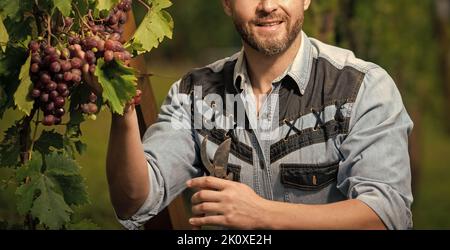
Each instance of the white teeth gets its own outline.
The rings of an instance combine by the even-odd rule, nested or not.
[[[274,26],[282,23],[280,22],[275,22],[271,23],[268,23],[258,24],[258,26]]]

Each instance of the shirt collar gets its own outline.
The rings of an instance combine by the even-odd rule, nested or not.
[[[302,37],[302,42],[298,52],[294,60],[285,72],[275,79],[273,83],[281,81],[284,77],[289,76],[294,80],[297,85],[299,89],[301,94],[303,95],[306,89],[309,80],[312,63],[312,46],[310,41],[306,34],[302,31],[301,33]],[[246,65],[245,54],[242,48],[238,56],[236,64],[234,70],[234,74],[233,78],[235,87],[239,92],[245,89],[246,84],[250,83],[247,69]]]

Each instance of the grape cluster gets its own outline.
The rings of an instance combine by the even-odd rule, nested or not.
[[[33,83],[33,88],[30,94],[44,114],[42,125],[49,126],[60,124],[66,111],[64,107],[67,99],[70,95],[72,89],[84,83],[84,75],[95,73],[97,60],[103,57],[106,63],[115,59],[124,62],[127,66],[133,56],[124,49],[122,42],[123,25],[127,20],[127,13],[131,8],[132,0],[122,0],[103,19],[94,19],[90,13],[83,20],[83,24],[78,32],[70,31],[67,36],[63,31],[60,36],[64,42],[58,41],[58,46],[53,46],[43,38],[31,41],[29,45],[29,50],[31,54],[30,76]],[[91,115],[98,112],[96,92],[92,91],[86,100],[78,107],[83,113]],[[73,18],[65,17],[62,31],[69,29],[73,26]]]
[[[62,116],[66,113],[64,106],[66,102],[66,98],[70,95],[70,88],[76,84],[80,83],[82,79],[82,73],[79,66],[74,65],[70,59],[67,51],[62,51],[50,45],[43,41],[31,41],[29,47],[32,54],[31,58],[30,75],[33,85],[31,95],[44,113],[44,117],[41,123],[47,126],[56,125],[61,123]]]

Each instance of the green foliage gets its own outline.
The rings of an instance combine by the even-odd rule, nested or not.
[[[71,13],[72,8],[71,6],[71,2],[66,0],[53,0],[54,8],[56,8],[65,16],[69,16]]]
[[[51,179],[44,175],[40,175],[35,181],[37,182],[36,187],[40,192],[40,195],[34,200],[33,205],[31,209],[31,214],[35,217],[39,219],[40,223],[46,226],[50,229],[57,229],[59,228],[70,220],[70,214],[74,211],[65,203],[63,196],[59,193],[55,191],[55,183]]]
[[[137,78],[133,69],[125,66],[122,63],[115,60],[109,63],[105,63],[103,59],[101,59],[97,63],[97,67],[94,75],[98,77],[98,81],[103,89],[103,95],[104,100],[108,102],[112,111],[118,114],[123,114],[126,102],[132,98],[135,95],[136,91]]]
[[[18,88],[15,93],[14,96],[15,103],[20,111],[24,112],[26,115],[30,115],[30,113],[33,107],[34,101],[30,98],[29,94],[32,89],[32,82],[30,78],[29,71],[30,67],[31,55],[30,55],[25,63],[22,67],[19,76],[20,83]]]
[[[4,112],[15,105],[13,97],[20,83],[19,78],[20,67],[17,67],[17,65],[23,65],[28,56],[23,48],[19,46],[8,45],[5,53],[0,53],[0,92],[2,92],[5,97],[0,100],[0,118],[2,117]]]
[[[39,189],[39,183],[41,170],[43,161],[41,156],[38,154],[30,160],[27,164],[19,169],[16,174],[16,178],[19,183],[23,181],[28,178],[27,183],[23,184],[16,190],[17,202],[17,207],[19,214],[24,215],[28,213],[32,206],[35,198],[38,193]]]
[[[63,137],[61,134],[57,133],[53,130],[51,131],[43,131],[40,136],[36,141],[34,145],[34,149],[44,155],[48,154],[54,150],[55,149],[60,151],[63,147]]]
[[[96,6],[98,10],[109,10],[113,8],[119,1],[120,0],[98,0],[97,6]]]
[[[16,123],[16,124],[8,129],[4,132],[4,138],[2,142],[0,144],[0,167],[10,167],[17,166],[20,153],[19,129],[19,123]]]
[[[69,205],[82,205],[88,203],[88,198],[83,178],[80,174],[79,167],[75,161],[68,157],[57,153],[51,153],[45,156],[43,161],[40,154],[35,152],[31,160],[16,172],[16,180],[20,183],[25,182],[19,186],[16,192],[17,200],[17,207],[20,214],[24,215],[29,213],[39,220],[41,224],[51,229],[55,229],[59,228],[70,220],[70,216],[73,212]]]
[[[9,40],[9,36],[7,31],[6,28],[3,23],[3,19],[1,15],[0,16],[0,46],[4,53],[6,49],[6,44],[7,44]]]
[[[17,223],[3,223],[2,227],[12,227],[8,225],[24,225],[31,229],[41,228],[48,229],[98,229],[89,219],[75,219],[74,207],[89,204],[85,180],[80,173],[80,168],[75,160],[76,154],[83,154],[88,147],[82,140],[81,123],[100,112],[103,105],[107,105],[112,112],[122,114],[125,106],[136,93],[137,80],[136,71],[115,60],[106,64],[102,59],[98,60],[95,73],[104,92],[96,98],[98,110],[95,114],[84,115],[81,110],[92,90],[84,81],[71,87],[69,101],[66,105],[65,110],[69,118],[63,129],[44,130],[40,129],[41,124],[39,107],[30,96],[33,84],[30,74],[31,55],[27,47],[31,40],[47,41],[60,49],[67,46],[67,33],[74,31],[84,37],[86,34],[80,30],[85,17],[90,15],[99,18],[113,8],[120,0],[43,0],[35,1],[1,0],[0,5],[0,119],[8,109],[18,109],[24,116],[4,132],[4,137],[0,144],[0,167],[9,167],[13,175],[4,182],[6,186],[12,183],[16,186],[15,195],[18,214],[24,217],[24,221]],[[165,37],[172,37],[173,22],[171,17],[165,9],[172,5],[170,0],[144,0],[144,6],[149,8],[145,21],[139,24],[132,40],[128,41],[128,50],[135,55],[148,52],[159,45]],[[74,19],[72,27],[62,25],[63,17],[70,17]],[[140,1],[134,1],[133,5],[138,5]],[[49,30],[47,23],[52,23]]]
[[[46,173],[53,176],[73,176],[79,174],[79,170],[77,165],[75,161],[62,155],[55,153],[53,153],[49,155],[46,155],[45,159],[46,163]]]
[[[152,0],[151,3],[151,8],[144,18],[141,24],[136,31],[131,41],[131,47],[137,50],[137,54],[140,54],[151,51],[153,48],[157,48],[160,43],[162,42],[165,37],[172,38],[172,32],[174,24],[173,20],[169,13],[163,9],[171,7],[171,2],[167,0]]]

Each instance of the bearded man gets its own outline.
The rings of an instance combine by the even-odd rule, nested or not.
[[[136,113],[132,105],[123,116],[113,115],[107,162],[107,169],[112,201],[120,222],[127,228],[136,229],[157,214],[187,187],[196,190],[192,198],[193,217],[188,221],[195,227],[208,225],[239,229],[406,229],[412,227],[411,206],[412,202],[410,165],[408,151],[408,137],[413,127],[395,83],[385,70],[375,64],[358,59],[351,51],[331,46],[309,37],[302,31],[304,15],[310,4],[311,0],[222,0],[225,13],[230,16],[242,39],[243,48],[240,52],[205,67],[193,70],[173,84],[162,107],[156,123],[149,127],[141,142]],[[221,179],[206,170],[205,158],[213,160],[224,172]],[[216,159],[223,151],[220,145],[231,140],[225,160]]]

